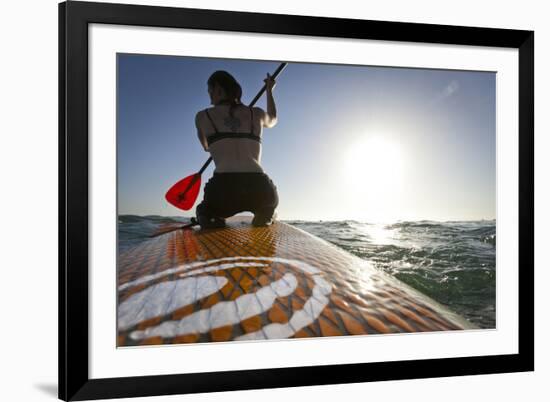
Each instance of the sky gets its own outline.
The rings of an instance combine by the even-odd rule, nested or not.
[[[278,112],[278,125],[263,132],[262,166],[277,186],[280,202],[277,211],[279,219],[324,220],[351,219],[368,222],[390,222],[400,220],[465,220],[494,219],[496,212],[496,75],[491,72],[483,72],[299,63],[290,63],[278,78],[274,94]],[[266,74],[275,70],[280,62],[146,55],[119,54],[117,90],[117,169],[119,214],[179,216],[194,216],[194,210],[182,211],[166,203],[163,195],[176,181],[198,171],[209,156],[198,142],[194,119],[198,111],[210,106],[206,81],[215,70],[227,70],[239,81],[243,89],[243,103],[248,104],[260,89]],[[203,185],[213,173],[213,164],[203,173]],[[265,109],[265,95],[256,105]],[[202,188],[197,203],[202,199]]]

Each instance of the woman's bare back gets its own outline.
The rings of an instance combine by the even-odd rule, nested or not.
[[[266,112],[257,107],[251,108],[241,105],[233,107],[233,117],[229,113],[230,105],[218,105],[197,113],[196,124],[200,134],[208,143],[208,139],[217,133],[252,134],[261,139],[266,120]],[[215,172],[263,172],[261,165],[261,143],[253,139],[236,137],[238,138],[225,138],[210,144],[207,149],[214,160],[216,167]]]

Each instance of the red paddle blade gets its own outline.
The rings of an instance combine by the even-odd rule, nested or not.
[[[171,204],[176,207],[183,210],[188,210],[192,208],[197,198],[201,184],[201,175],[198,173],[187,177],[179,181],[169,189],[165,196],[166,200]]]

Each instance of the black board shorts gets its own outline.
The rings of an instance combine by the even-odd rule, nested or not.
[[[265,173],[249,172],[233,172],[229,173],[214,173],[213,177],[205,184],[203,201],[197,207],[197,216],[209,218],[226,218],[241,212],[252,212],[255,216],[255,220],[268,221],[272,218],[279,201],[276,187],[271,180]]]

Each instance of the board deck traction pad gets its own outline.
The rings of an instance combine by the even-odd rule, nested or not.
[[[122,346],[315,337],[472,329],[472,324],[415,290],[373,267],[367,262],[346,252],[327,242],[285,223],[277,222],[268,227],[251,227],[249,219],[239,218],[230,222],[227,228],[204,230],[176,230],[146,241],[120,254],[118,260],[117,346]]]

